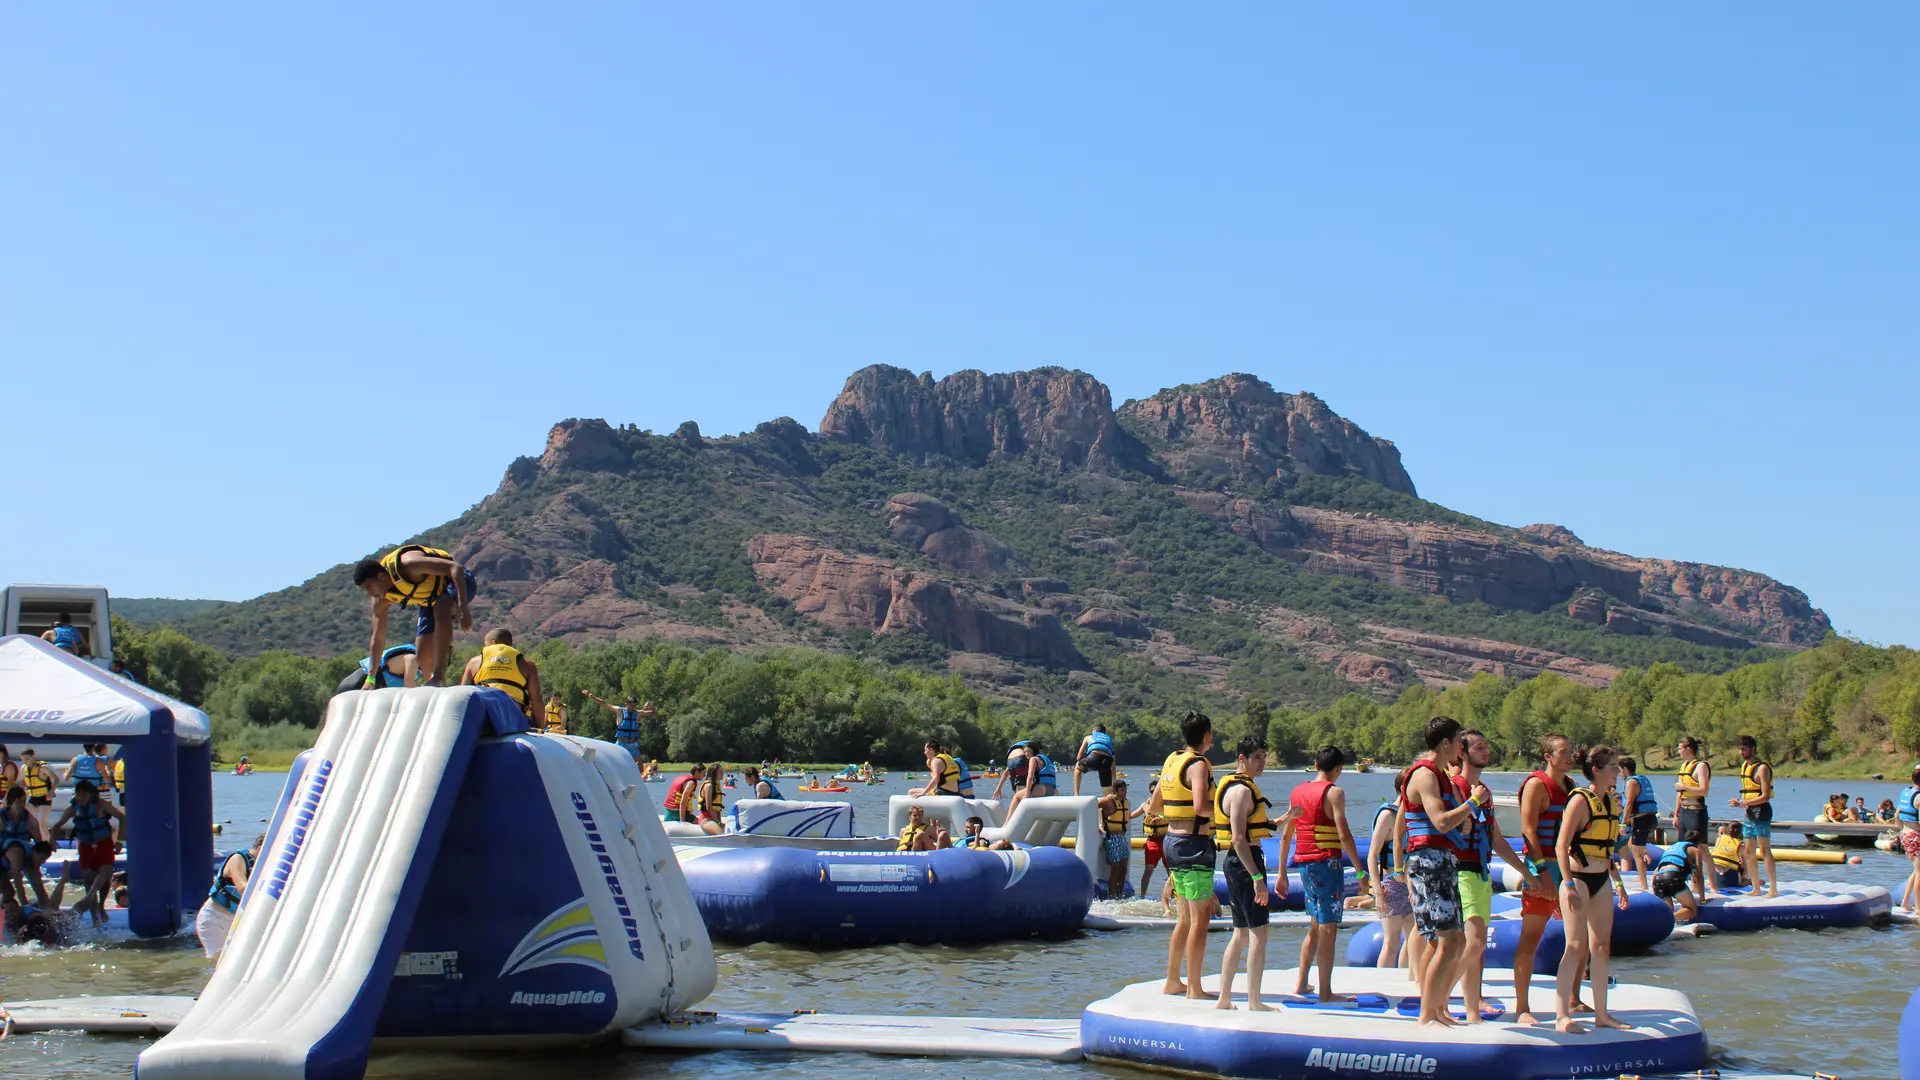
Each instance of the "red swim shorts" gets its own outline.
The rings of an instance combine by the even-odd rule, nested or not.
[[[1149,870],[1160,863],[1163,858],[1163,846],[1161,841],[1156,839],[1149,839],[1145,842],[1144,849],[1145,868]]]
[[[110,868],[114,865],[116,852],[114,840],[108,839],[95,842],[80,844],[77,849],[79,866],[83,871],[105,867]]]
[[[1909,859],[1920,858],[1920,832],[1904,828],[1899,835],[1902,850]]]

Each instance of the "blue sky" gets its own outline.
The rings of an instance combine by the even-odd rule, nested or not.
[[[551,422],[574,415],[727,434],[783,414],[814,426],[849,372],[876,361],[942,374],[1060,364],[1094,372],[1122,399],[1236,370],[1317,394],[1375,434],[1394,439],[1426,497],[1500,522],[1561,522],[1597,546],[1760,569],[1807,590],[1845,632],[1919,644],[1913,409],[1920,398],[1920,69],[1910,62],[1920,8],[1865,2],[1823,11],[1789,3],[1451,13],[1383,4],[1357,16],[1302,6],[1003,5],[338,5],[299,13],[238,5],[8,5],[0,24],[0,346],[14,461],[0,579],[102,582],[118,594],[242,598],[280,587],[451,518],[492,490],[514,455],[538,453]]]

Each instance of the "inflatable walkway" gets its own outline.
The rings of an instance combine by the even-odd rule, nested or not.
[[[291,773],[229,942],[204,993],[175,1030],[139,1056],[137,1074],[150,1080],[243,1076],[327,1079],[362,1076],[374,1045],[511,1049],[592,1040],[700,1001],[716,981],[712,948],[631,757],[606,743],[525,733],[526,720],[502,693],[469,688],[354,691],[334,698],[318,743]]]

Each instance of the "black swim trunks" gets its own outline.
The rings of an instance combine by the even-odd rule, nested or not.
[[[1192,835],[1169,832],[1162,841],[1163,859],[1169,870],[1203,869],[1212,870],[1216,860],[1216,849],[1212,833],[1208,832]]]
[[[1422,847],[1410,853],[1406,859],[1406,873],[1418,932],[1430,941],[1442,933],[1463,931],[1464,927],[1458,887],[1458,864],[1453,852],[1434,847]]]
[[[1708,811],[1703,807],[1679,807],[1676,812],[1677,840],[1684,840],[1689,832],[1699,832],[1702,842],[1711,842],[1713,835],[1709,822]]]
[[[1633,845],[1644,846],[1650,843],[1654,832],[1658,825],[1658,815],[1654,813],[1646,813],[1632,819],[1630,841]]]
[[[1688,873],[1680,868],[1669,866],[1657,872],[1651,879],[1651,888],[1655,895],[1662,899],[1670,899],[1689,887]]]
[[[1114,774],[1114,759],[1103,750],[1091,750],[1076,763],[1081,772],[1094,771],[1098,773],[1102,788],[1108,788],[1112,786]]]
[[[1236,852],[1230,849],[1223,862],[1223,869],[1226,880],[1232,924],[1235,928],[1257,928],[1268,926],[1272,896],[1269,892],[1269,904],[1256,904],[1254,884],[1250,869],[1242,864]],[[1257,845],[1252,848],[1256,865],[1252,869],[1264,874],[1263,853]]]

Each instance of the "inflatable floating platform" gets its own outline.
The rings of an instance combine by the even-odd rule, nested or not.
[[[674,850],[710,935],[739,943],[764,941],[846,947],[894,943],[971,943],[1076,933],[1088,913],[1094,894],[1093,878],[1076,854],[1056,847],[1004,851],[953,849],[915,853],[812,850],[786,847],[739,848],[681,845]]]
[[[1559,1034],[1550,1025],[1522,1027],[1497,1018],[1481,1025],[1431,1029],[1418,1025],[1418,997],[1410,996],[1404,970],[1334,969],[1335,992],[1356,997],[1353,1002],[1321,1006],[1313,997],[1266,996],[1274,1012],[1248,1013],[1239,991],[1234,1012],[1162,994],[1160,980],[1135,984],[1086,1008],[1081,1019],[1081,1048],[1090,1059],[1198,1075],[1266,1080],[1301,1080],[1337,1076],[1422,1077],[1438,1080],[1518,1080],[1686,1073],[1706,1066],[1709,1043],[1689,999],[1675,990],[1623,983],[1610,990],[1610,1009],[1630,1030]],[[1485,992],[1496,1001],[1511,1001],[1512,981],[1488,972]],[[1292,973],[1270,970],[1266,983],[1275,990],[1285,986]],[[1217,992],[1218,976],[1207,976],[1202,986]]]
[[[1778,897],[1770,899],[1741,888],[1701,902],[1698,921],[1728,932],[1756,931],[1770,927],[1788,927],[1804,929],[1861,927],[1891,917],[1892,897],[1886,888],[1825,881],[1788,881]]]
[[[1650,894],[1633,894],[1625,911],[1616,909],[1612,945],[1615,954],[1642,952],[1669,938],[1675,930],[1674,917],[1664,901]],[[1494,917],[1488,925],[1485,964],[1490,969],[1511,969],[1522,928],[1519,895],[1502,893],[1493,898]],[[1533,972],[1550,975],[1556,972],[1565,948],[1564,925],[1557,917],[1547,923],[1534,958]],[[1358,967],[1372,967],[1381,952],[1382,931],[1378,924],[1361,928],[1349,941],[1346,963]]]
[[[622,1037],[629,1047],[681,1050],[728,1050],[861,1052],[884,1055],[1035,1059],[1061,1061],[1080,1061],[1079,1023],[1072,1020],[822,1014],[809,1012],[785,1014],[699,1012],[631,1028]]]

